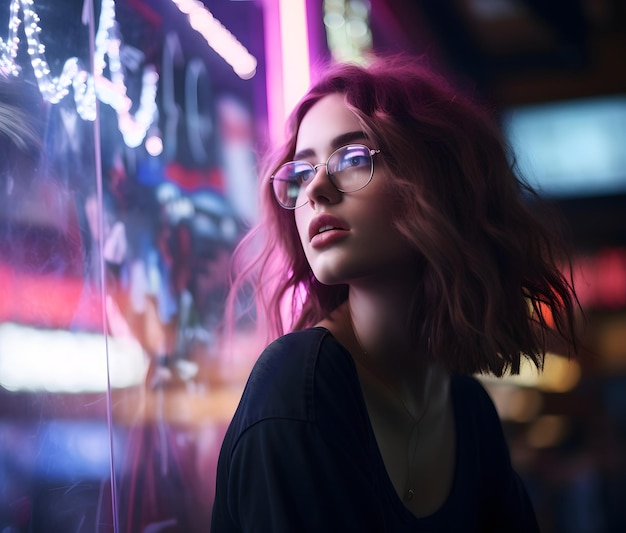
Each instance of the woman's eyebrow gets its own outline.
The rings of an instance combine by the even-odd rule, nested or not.
[[[352,142],[357,141],[363,141],[367,140],[367,135],[362,131],[358,130],[344,133],[339,135],[330,142],[331,149],[335,150]],[[302,159],[316,155],[313,149],[304,149],[294,153],[294,160]]]
[[[357,131],[348,132],[335,137],[331,142],[331,146],[335,149],[339,148],[345,145],[358,140],[363,141],[367,139],[366,135],[363,131],[359,130]]]

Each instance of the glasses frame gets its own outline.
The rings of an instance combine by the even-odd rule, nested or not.
[[[365,145],[358,143],[351,143],[340,147],[335,150],[330,154],[325,163],[321,163],[313,164],[307,161],[299,160],[289,161],[282,164],[278,168],[270,178],[270,186],[276,200],[281,207],[288,210],[294,210],[307,204],[309,202],[308,198],[304,203],[291,206],[283,204],[277,195],[273,184],[277,173],[283,168],[288,165],[292,165],[296,163],[307,165],[313,170],[312,176],[315,176],[320,167],[325,167],[328,178],[337,191],[345,194],[359,191],[366,187],[372,181],[374,170],[374,156],[382,152],[378,149],[372,149]],[[355,189],[349,190],[341,189],[334,181],[334,174],[328,172],[328,165],[330,160],[340,151],[351,147],[357,147],[366,149],[369,153],[371,161],[370,175],[365,184]],[[305,182],[303,181],[301,187]]]

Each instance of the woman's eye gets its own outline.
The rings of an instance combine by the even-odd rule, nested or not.
[[[303,183],[309,181],[315,174],[314,170],[310,169],[305,169],[307,170],[302,170],[297,176],[300,182]]]
[[[360,167],[366,164],[366,158],[362,156],[358,155],[354,155],[343,158],[341,161],[338,170],[344,170],[352,168]]]
[[[310,165],[301,163],[293,166],[289,175],[289,179],[296,182],[301,183],[310,180],[314,173],[313,169]]]

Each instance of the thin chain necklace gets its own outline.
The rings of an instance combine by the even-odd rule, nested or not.
[[[413,422],[408,441],[407,450],[407,477],[403,494],[404,500],[408,502],[412,501],[415,495],[415,489],[413,485],[413,471],[419,439],[419,426],[425,417],[429,410],[430,402],[430,394],[426,393],[426,404],[422,412],[416,417],[403,399],[401,394],[397,393],[391,384],[385,379],[371,366],[368,353],[364,348],[361,342],[353,322],[351,310],[349,309],[350,323],[354,337],[360,351],[358,362],[382,384],[387,389],[391,396],[400,402],[404,410]]]

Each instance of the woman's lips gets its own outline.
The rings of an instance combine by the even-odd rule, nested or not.
[[[309,238],[311,241],[320,234],[335,230],[346,231],[349,229],[348,225],[340,219],[332,215],[326,214],[321,214],[312,219],[309,225]]]
[[[313,236],[310,241],[311,247],[316,249],[325,247],[335,243],[343,239],[348,236],[349,232],[348,230],[339,228],[333,228],[331,229],[327,229]]]
[[[309,227],[309,235],[310,243],[313,248],[319,248],[327,246],[336,242],[346,237],[349,233],[349,226],[342,220],[330,214],[320,214],[311,220]]]

